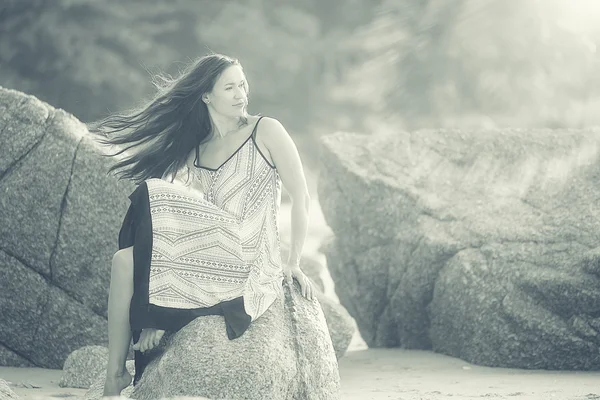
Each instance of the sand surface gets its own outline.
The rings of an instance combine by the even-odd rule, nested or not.
[[[342,400],[424,400],[457,399],[566,400],[600,400],[600,372],[535,371],[481,367],[472,365],[458,359],[424,351],[413,351],[398,349],[369,349],[349,352],[339,361]],[[58,384],[62,371],[34,368],[22,368],[0,367],[0,378],[9,381],[12,388],[22,399],[47,399],[68,398],[74,399],[86,392],[82,389],[59,388]]]

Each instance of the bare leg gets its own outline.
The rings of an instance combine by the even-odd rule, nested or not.
[[[133,293],[133,246],[116,252],[112,261],[111,278],[108,303],[108,323],[109,355],[106,380],[104,388],[104,396],[119,396],[121,391],[131,383],[132,378],[125,366],[131,338],[131,332],[129,320],[130,303]]]

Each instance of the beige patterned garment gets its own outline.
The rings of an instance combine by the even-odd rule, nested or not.
[[[281,198],[281,181],[276,169],[265,159],[257,147],[253,133],[238,149],[234,154],[217,169],[212,169],[190,165],[180,172],[173,182],[161,179],[149,179],[147,183],[149,194],[153,240],[149,287],[149,302],[158,306],[187,309],[211,306],[243,295],[246,313],[254,320],[262,314],[282,291],[283,276],[280,252],[278,217]]]

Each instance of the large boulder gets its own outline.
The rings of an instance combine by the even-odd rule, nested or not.
[[[82,388],[88,389],[100,373],[105,373],[107,365],[109,352],[107,348],[103,346],[85,346],[71,353],[65,361],[61,378],[59,382],[59,387]]]
[[[227,339],[223,316],[209,316],[197,318],[174,335],[166,336],[154,359],[146,368],[141,379],[131,393],[131,397],[137,399],[155,399],[179,396],[205,397],[213,399],[277,399],[330,400],[339,399],[340,381],[337,361],[323,313],[317,300],[309,301],[302,297],[296,282],[293,292],[286,283],[284,287],[285,296],[278,298],[270,308],[240,337],[234,340]],[[101,374],[86,395],[86,400],[94,400],[99,398],[103,378]]]
[[[86,127],[71,115],[20,92],[0,88],[0,221],[0,270],[3,275],[0,293],[0,335],[3,346],[0,356],[0,365],[21,365],[25,362],[40,367],[61,368],[69,353],[85,345],[107,343],[106,310],[111,258],[117,247],[118,228],[128,206],[127,194],[133,190],[133,185],[120,182],[107,175],[108,163],[88,137]]]
[[[391,131],[369,136],[340,132],[323,138],[322,172],[318,189],[323,212],[336,237],[326,250],[328,265],[340,300],[354,318],[365,341],[371,347],[397,346],[433,350],[488,366],[559,369],[600,369],[600,252],[599,165],[600,129],[576,130],[527,130],[509,129],[492,131],[425,130],[414,132]]]
[[[107,344],[107,306],[111,259],[117,248],[118,230],[129,205],[128,195],[135,189],[132,183],[118,180],[108,174],[109,163],[88,135],[86,127],[71,115],[25,94],[0,87],[0,221],[0,272],[3,276],[0,287],[0,365],[60,368],[69,354],[83,346]],[[346,339],[353,330],[352,320],[341,305],[322,299],[338,357],[343,355],[348,345]],[[319,266],[304,259],[302,267],[318,281]]]

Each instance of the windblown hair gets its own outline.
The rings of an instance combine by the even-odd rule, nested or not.
[[[119,179],[131,179],[138,184],[149,178],[161,178],[166,175],[175,175],[186,163],[188,155],[198,145],[210,138],[212,126],[207,106],[202,100],[203,95],[212,91],[219,76],[229,66],[240,65],[237,59],[218,54],[211,54],[200,58],[191,64],[175,79],[162,75],[154,76],[153,83],[158,90],[154,97],[144,105],[129,112],[112,114],[98,121],[88,124],[88,129],[101,144],[115,146],[120,150],[114,154],[106,154],[110,157],[126,154],[110,167],[109,173],[115,172]],[[240,123],[248,123],[244,118]]]

